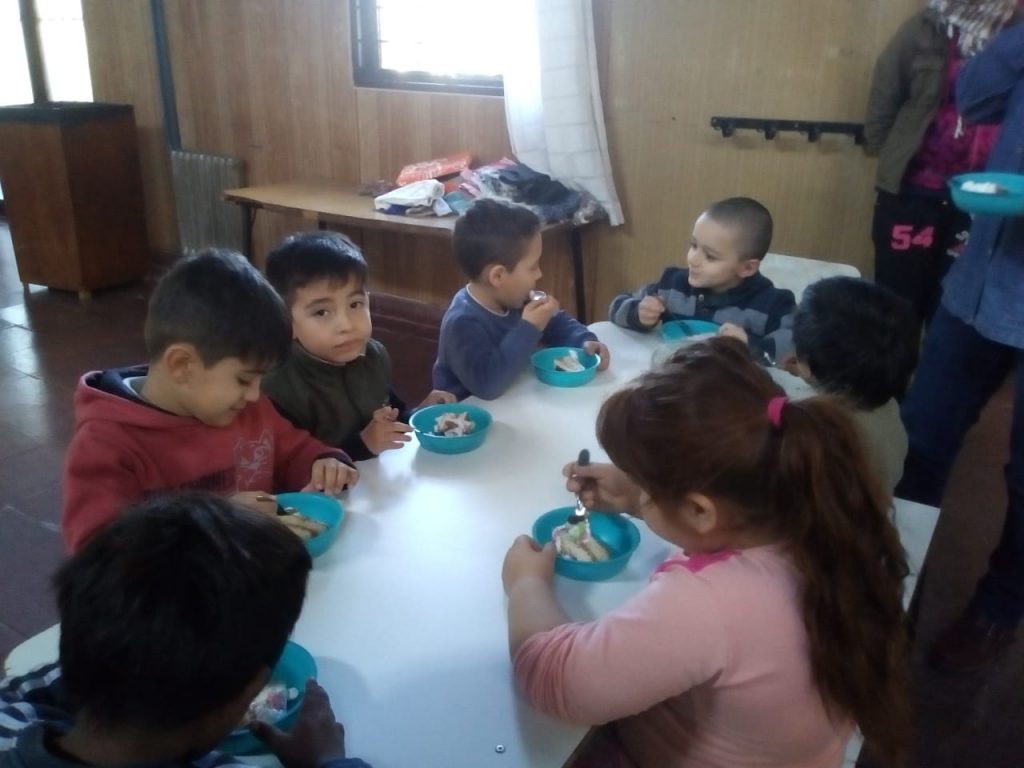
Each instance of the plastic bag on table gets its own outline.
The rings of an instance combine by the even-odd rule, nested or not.
[[[374,199],[374,205],[377,210],[386,210],[392,206],[414,207],[419,206],[432,206],[435,200],[439,199],[443,194],[444,188],[441,182],[434,180],[424,180],[407,185],[381,195]]]

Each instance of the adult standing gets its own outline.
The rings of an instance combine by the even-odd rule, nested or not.
[[[966,433],[984,406],[1012,371],[1016,377],[1009,460],[1005,472],[1008,494],[1006,518],[997,547],[966,611],[937,640],[929,656],[936,667],[952,670],[980,667],[995,658],[1011,641],[1024,613],[1024,217],[975,216],[970,241],[945,278],[942,300],[929,329],[918,372],[901,410],[911,443],[904,474],[896,495],[938,506],[952,466]],[[963,68],[957,87],[957,104],[965,119],[1003,125],[989,161],[988,169],[1021,173],[1024,169],[1024,24],[1014,22]]]
[[[984,167],[999,127],[989,125],[973,125],[961,119],[955,104],[955,81],[963,64],[982,49],[1013,13],[1017,0],[932,0],[927,7],[902,25],[879,57],[873,75],[865,125],[867,152],[879,155],[876,183],[877,196],[872,227],[876,281],[912,302],[920,326],[929,323],[941,296],[941,280],[966,241],[971,219],[951,204],[946,182],[952,175]]]

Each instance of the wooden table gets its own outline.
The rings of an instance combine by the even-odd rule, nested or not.
[[[453,233],[456,217],[413,217],[381,213],[375,210],[372,197],[360,195],[344,184],[328,182],[292,182],[224,190],[224,199],[242,205],[246,212],[245,255],[252,259],[252,234],[256,213],[260,209],[289,213],[296,213],[324,228],[331,224],[398,233],[406,235],[450,239]],[[585,324],[587,315],[581,230],[584,225],[574,225],[570,220],[546,225],[542,229],[543,233],[567,232],[571,256],[577,318]]]
[[[495,418],[485,443],[475,452],[451,456],[428,453],[415,443],[360,464],[361,482],[341,498],[346,514],[338,540],[314,565],[294,639],[315,655],[320,678],[345,726],[348,750],[379,768],[434,766],[449,768],[544,768],[564,765],[589,729],[557,721],[533,710],[515,690],[507,646],[506,602],[500,576],[503,556],[516,535],[527,532],[538,515],[573,503],[559,469],[588,446],[597,461],[607,460],[595,439],[595,416],[603,400],[649,366],[659,347],[657,334],[640,334],[600,322],[590,326],[611,349],[612,366],[583,388],[559,389],[543,385],[526,369],[502,398],[482,404]],[[599,584],[555,578],[557,596],[572,620],[596,620],[645,587],[655,567],[675,549],[637,520],[642,542],[622,574]],[[937,520],[937,509],[897,500],[893,515],[913,570],[905,587],[912,592]],[[58,632],[53,628],[25,642],[8,656],[6,670],[17,673],[56,658]],[[785,371],[770,371],[796,397],[805,391]]]

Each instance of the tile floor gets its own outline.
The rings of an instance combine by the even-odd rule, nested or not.
[[[149,284],[141,284],[96,293],[91,303],[81,305],[73,294],[36,289],[24,294],[15,269],[9,230],[0,220],[0,562],[0,660],[16,644],[56,621],[47,580],[64,553],[58,531],[61,463],[72,428],[72,394],[78,375],[89,369],[130,364],[144,359],[141,328]],[[983,674],[951,679],[933,674],[921,660],[921,651],[965,603],[998,534],[1006,495],[1001,480],[1011,413],[1011,392],[1008,386],[994,399],[969,437],[953,478],[929,557],[929,575],[922,599],[914,673],[918,718],[917,749],[913,765],[918,768],[1020,768],[1024,763],[1024,640]],[[403,356],[388,340],[394,358]]]

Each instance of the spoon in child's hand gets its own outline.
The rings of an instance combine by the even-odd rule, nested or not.
[[[570,515],[569,522],[573,523],[577,523],[587,519],[588,511],[586,506],[580,496],[587,481],[580,479],[580,489],[576,494],[576,505],[574,510]],[[585,467],[590,465],[590,454],[588,449],[582,449],[579,454],[577,462],[577,467]]]

